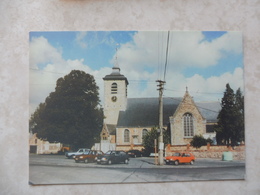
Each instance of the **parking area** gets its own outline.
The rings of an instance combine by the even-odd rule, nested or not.
[[[241,166],[245,166],[245,161],[223,161],[220,159],[200,158],[195,160],[195,162],[193,165],[187,164],[181,164],[177,166],[173,165],[155,165],[156,161],[154,157],[144,157],[130,158],[129,163],[127,164],[122,163],[109,165],[104,164],[102,165],[95,163],[87,163],[79,162],[81,163],[76,163],[74,159],[69,159],[62,155],[42,155],[30,154],[29,159],[29,165],[33,165],[66,166],[79,167],[100,167],[105,168],[103,167],[108,167],[113,168],[111,167],[132,168],[194,168],[198,167],[202,168],[213,167],[218,167]]]
[[[29,174],[29,183],[32,185],[65,184],[87,184],[110,183],[140,183],[159,182],[194,181],[217,180],[239,180],[244,179],[245,173],[245,163],[242,161],[222,161],[219,159],[197,159],[193,165],[188,164],[172,165],[155,165],[155,159],[150,157],[145,157],[131,158],[128,164],[121,163],[108,165],[107,163],[103,165],[95,163],[77,163],[72,159],[68,159],[63,156],[55,155],[30,155]]]

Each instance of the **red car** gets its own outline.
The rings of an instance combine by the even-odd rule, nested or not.
[[[81,162],[87,163],[90,162],[95,162],[97,158],[99,155],[103,155],[103,152],[94,150],[90,150],[88,151],[83,153],[83,154],[75,156],[74,160],[75,160],[76,163]]]
[[[192,165],[193,163],[194,165],[195,158],[193,154],[188,152],[180,153],[176,152],[178,153],[175,153],[171,156],[166,156],[164,160],[166,164],[170,164],[179,165],[181,163],[188,163]]]

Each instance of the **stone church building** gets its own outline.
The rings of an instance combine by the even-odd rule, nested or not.
[[[127,98],[127,88],[129,84],[127,79],[124,75],[120,74],[120,69],[117,64],[112,69],[112,73],[104,77],[104,113],[105,117],[104,121],[103,128],[100,134],[101,142],[94,147],[105,152],[112,149],[121,150],[137,149],[141,150],[143,148],[142,141],[146,133],[159,124],[159,116],[158,112],[159,108],[159,98]],[[194,135],[202,135],[206,138],[210,138],[214,140],[215,136],[213,129],[213,125],[217,123],[217,117],[221,107],[219,102],[194,102],[188,91],[187,87],[183,98],[163,98],[163,125],[164,129],[170,131],[171,141],[171,145],[185,145],[189,143]]]

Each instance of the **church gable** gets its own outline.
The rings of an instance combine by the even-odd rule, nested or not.
[[[183,98],[183,99],[176,110],[173,116],[170,117],[171,140],[172,145],[181,145],[189,143],[194,135],[197,135],[206,133],[206,120],[202,115],[200,111],[189,94],[187,90]]]
[[[100,134],[101,140],[108,140],[112,138],[114,135],[115,137],[116,127],[115,125],[112,125],[104,123],[103,126],[102,130]]]
[[[189,113],[193,115],[196,119],[197,120],[205,120],[205,119],[202,115],[200,111],[193,100],[193,99],[189,94],[187,90],[183,98],[183,99],[176,110],[173,116],[173,118],[177,118],[182,117],[185,113]]]
[[[101,140],[107,140],[109,136],[109,132],[108,131],[107,126],[104,122],[102,130],[100,134]]]

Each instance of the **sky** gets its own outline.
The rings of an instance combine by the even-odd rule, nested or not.
[[[244,93],[243,72],[243,56],[242,33],[235,31],[120,31],[61,31],[51,32],[29,32],[30,66],[30,89],[29,102],[31,115],[35,110],[39,104],[44,102],[46,98],[50,93],[55,91],[56,82],[58,78],[63,77],[71,72],[71,70],[81,70],[93,75],[99,88],[99,94],[102,106],[104,97],[104,89],[103,78],[112,72],[112,68],[117,61],[123,75],[129,80],[128,90],[128,97],[159,97],[156,80],[162,80],[166,82],[164,87],[163,96],[172,98],[179,97],[183,97],[187,87],[190,94],[196,102],[215,101],[221,101],[227,82],[235,92],[239,87]]]

